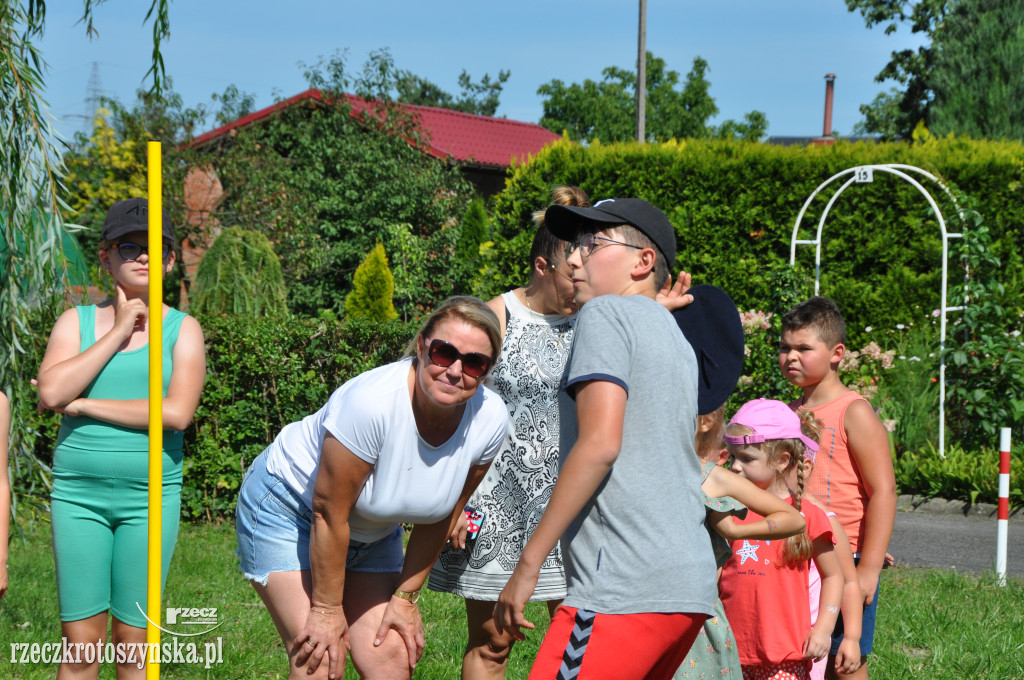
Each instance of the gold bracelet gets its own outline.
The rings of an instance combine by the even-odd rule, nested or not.
[[[414,604],[416,604],[420,598],[421,590],[410,591],[404,591],[399,588],[394,591],[393,596],[402,599],[406,600]]]
[[[331,608],[313,606],[310,611],[313,613],[316,613],[324,615],[334,615],[338,613],[343,607]]]

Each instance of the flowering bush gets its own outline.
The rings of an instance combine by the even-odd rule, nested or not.
[[[789,401],[797,397],[800,392],[783,377],[778,365],[778,339],[781,326],[781,317],[773,313],[760,310],[748,310],[740,313],[745,339],[744,351],[745,355],[743,374],[740,378],[736,389],[727,403],[727,417],[747,401],[759,398],[770,398]]]
[[[774,315],[769,312],[765,312],[758,310],[750,310],[745,312],[740,313],[741,322],[745,335],[749,336],[759,330],[769,330],[771,327],[771,320]]]
[[[892,369],[895,355],[895,350],[883,351],[874,340],[860,350],[848,351],[841,362],[839,368],[840,378],[844,385],[856,391],[870,401],[874,399],[878,391],[882,374],[886,371]]]

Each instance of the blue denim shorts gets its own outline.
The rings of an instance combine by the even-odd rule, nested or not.
[[[311,526],[311,513],[300,496],[285,483],[267,470],[265,451],[253,461],[243,480],[236,509],[236,531],[241,569],[247,579],[266,585],[270,572],[310,570],[309,545]],[[401,573],[404,560],[402,544],[403,529],[400,525],[393,532],[381,539],[371,542],[350,541],[346,561],[346,571],[378,573]]]

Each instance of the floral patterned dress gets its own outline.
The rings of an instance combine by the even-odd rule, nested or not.
[[[714,608],[715,614],[705,621],[686,658],[673,677],[704,680],[714,678],[733,680],[742,680],[741,668],[734,635],[726,617],[720,598],[716,597]],[[702,493],[706,512],[732,513],[741,518],[745,517],[747,511],[746,507],[731,497],[710,498]],[[706,524],[715,554],[717,567],[721,568],[732,554],[728,541]],[[705,480],[717,464],[704,463],[702,471]]]
[[[557,478],[559,455],[559,423],[557,394],[572,340],[575,317],[538,314],[521,304],[511,291],[502,296],[506,309],[506,331],[500,356],[486,384],[506,401],[510,416],[510,432],[501,451],[468,503],[485,513],[478,537],[463,550],[446,546],[431,572],[428,585],[431,590],[454,593],[468,599],[496,601],[518,562],[523,549],[540,520]],[[557,545],[543,564],[532,601],[549,601],[565,598],[566,586],[560,550]]]

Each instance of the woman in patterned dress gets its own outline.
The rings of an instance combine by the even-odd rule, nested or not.
[[[557,394],[572,338],[576,308],[572,278],[564,258],[565,243],[550,233],[543,223],[544,210],[533,214],[538,229],[530,252],[531,279],[528,285],[508,292],[487,302],[502,323],[503,341],[501,354],[486,384],[503,396],[510,413],[510,432],[499,455],[471,499],[469,505],[485,513],[476,539],[467,542],[466,523],[461,523],[432,570],[428,586],[431,590],[453,593],[465,598],[469,637],[463,662],[462,679],[503,678],[513,638],[497,632],[492,617],[493,607],[519,559],[520,553],[540,520],[557,477],[559,428]],[[533,601],[546,601],[551,614],[565,596],[566,586],[560,551],[556,546],[543,565]],[[588,196],[576,187],[558,187],[553,193],[553,203],[572,206],[589,206]]]

